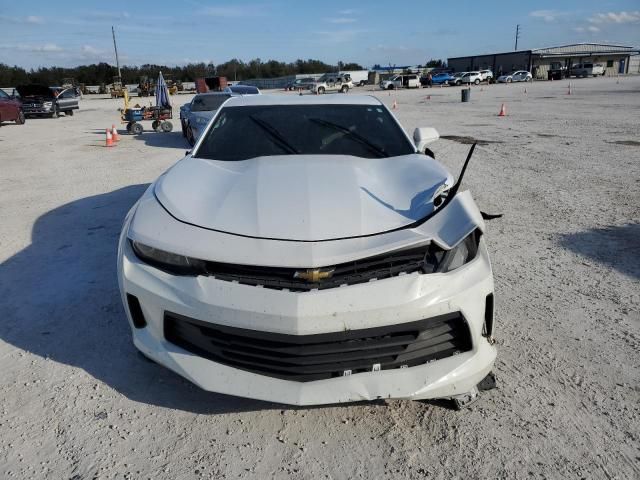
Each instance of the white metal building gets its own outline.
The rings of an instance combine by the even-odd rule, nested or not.
[[[448,58],[448,66],[456,71],[465,71],[485,69],[490,69],[496,74],[520,69],[531,71],[536,79],[546,79],[548,70],[553,63],[568,67],[580,63],[590,62],[603,64],[606,70],[604,75],[611,76],[630,73],[638,73],[638,56],[640,49],[636,47],[617,45],[590,43],[581,43],[561,46],[509,52],[452,58]]]

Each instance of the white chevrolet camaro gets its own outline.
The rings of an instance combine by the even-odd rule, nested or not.
[[[118,273],[121,292],[136,347],[146,356],[210,391],[288,404],[309,405],[389,398],[427,399],[450,398],[460,406],[473,400],[490,379],[496,351],[493,345],[493,275],[484,238],[484,219],[468,191],[460,191],[451,174],[429,155],[425,145],[439,137],[433,128],[416,129],[413,142],[389,110],[374,96],[273,96],[232,97],[222,105],[203,132],[193,150],[161,176],[147,190],[126,217],[119,244]]]

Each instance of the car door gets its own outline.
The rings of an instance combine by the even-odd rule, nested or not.
[[[65,109],[69,110],[78,108],[78,97],[77,97],[74,89],[70,88],[62,92],[61,95],[65,104]]]
[[[0,90],[0,121],[4,120],[8,121],[13,118],[11,111],[11,102],[9,96],[2,90]]]

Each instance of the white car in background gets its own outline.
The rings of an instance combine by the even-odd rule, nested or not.
[[[494,78],[493,73],[490,69],[484,69],[486,70],[481,70],[480,72],[482,80],[487,82],[490,83],[493,79]]]
[[[483,80],[481,73],[478,71],[470,71],[472,72],[467,72],[462,75],[459,79],[461,84],[470,84],[472,83],[476,85],[480,84]]]
[[[427,145],[439,137],[433,128],[415,129],[413,142],[384,103],[372,96],[280,96],[258,95],[229,98],[218,110],[192,150],[152,184],[126,216],[118,248],[118,282],[136,347],[145,355],[207,390],[286,404],[307,405],[393,398],[421,399],[450,398],[462,407],[477,398],[479,387],[490,386],[496,353],[493,338],[493,277],[485,240],[485,222],[470,193],[459,189],[451,174],[430,156]]]
[[[381,89],[386,90],[390,90],[404,88],[421,88],[420,78],[418,74],[403,74],[401,75],[397,75],[388,80],[381,81],[379,85]]]
[[[527,71],[522,70],[516,71],[498,77],[497,82],[501,83],[522,82],[528,82],[532,81],[532,74]]]

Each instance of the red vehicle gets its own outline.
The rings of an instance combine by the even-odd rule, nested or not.
[[[7,121],[14,121],[18,124],[25,124],[25,116],[22,110],[22,106],[21,102],[10,97],[7,93],[0,89],[0,123]]]

